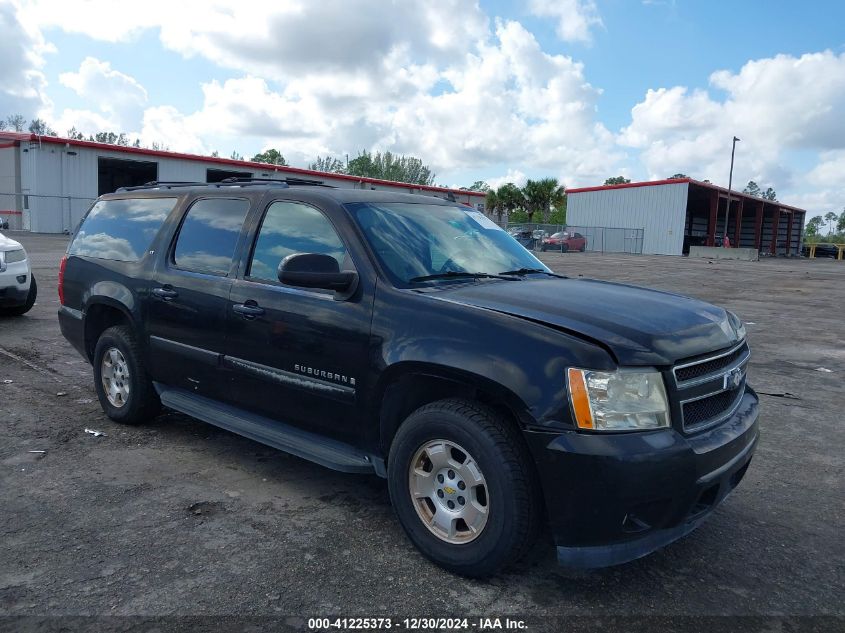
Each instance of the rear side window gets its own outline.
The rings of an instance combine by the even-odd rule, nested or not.
[[[209,198],[196,201],[189,209],[183,222],[177,239],[173,255],[173,263],[181,269],[224,276],[228,274],[233,258],[242,226],[251,203],[244,199]]]
[[[176,205],[177,198],[135,198],[137,199],[100,200],[93,206],[80,227],[69,249],[69,254],[73,255],[130,262],[139,260],[147,250],[167,217]]]

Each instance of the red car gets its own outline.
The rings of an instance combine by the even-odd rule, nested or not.
[[[560,231],[542,240],[542,251],[550,250],[563,252],[572,251],[577,251],[584,252],[586,249],[586,238],[581,234],[576,232]]]

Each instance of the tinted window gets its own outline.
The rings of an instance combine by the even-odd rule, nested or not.
[[[248,200],[212,198],[196,201],[190,208],[182,224],[174,251],[173,260],[177,267],[193,271],[222,275],[228,273],[235,251],[239,235],[250,204]]]
[[[346,251],[334,228],[322,212],[312,207],[294,202],[279,201],[271,204],[268,208],[258,235],[249,272],[249,277],[277,282],[277,271],[280,260],[289,255],[299,253],[315,253],[331,255],[338,261],[339,267],[343,267]]]
[[[84,256],[122,261],[138,261],[148,249],[159,229],[176,204],[176,198],[140,198],[136,199],[110,200],[98,201],[92,208],[81,225],[69,249],[71,255]]]

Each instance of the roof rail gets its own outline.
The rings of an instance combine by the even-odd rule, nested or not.
[[[210,183],[206,182],[174,181],[151,181],[141,185],[117,188],[115,193],[152,189],[167,189],[197,187],[214,187],[218,188],[238,186],[242,187],[267,185],[285,188],[292,186],[320,186],[330,188],[336,188],[320,181],[296,178],[275,179],[244,177],[230,177],[217,182]]]
[[[331,185],[328,185],[319,180],[297,178],[295,177],[286,177],[282,179],[257,178],[253,177],[229,177],[221,181],[217,184],[236,185],[263,184],[295,186],[301,185],[314,186],[320,186],[332,188],[337,188]]]

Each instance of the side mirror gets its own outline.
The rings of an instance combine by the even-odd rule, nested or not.
[[[358,274],[353,271],[340,271],[337,260],[329,255],[312,253],[291,254],[282,259],[278,268],[278,278],[281,283],[291,286],[331,290],[335,292],[335,299],[341,300],[349,298],[357,288]]]

